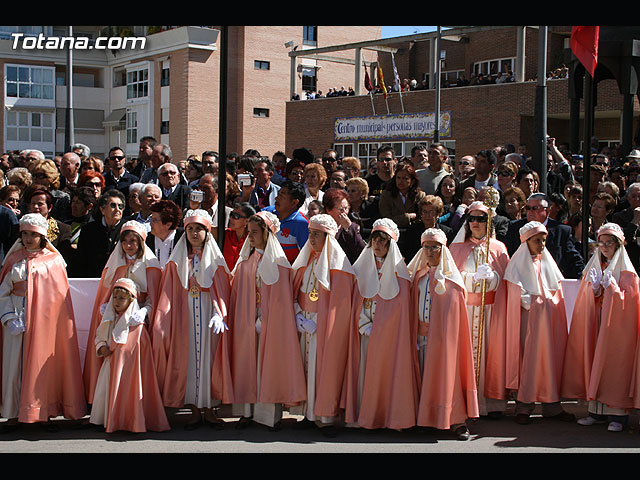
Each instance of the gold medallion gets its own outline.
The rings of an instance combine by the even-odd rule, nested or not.
[[[261,301],[261,295],[259,290],[256,290],[256,303],[260,303]]]
[[[314,287],[311,292],[308,293],[308,296],[310,300],[314,302],[318,300],[319,296],[318,291],[315,286]]]
[[[372,305],[372,299],[368,298],[364,299],[364,305],[365,309],[371,309]]]
[[[200,290],[198,286],[197,285],[193,285],[189,290],[189,295],[193,298],[198,298],[200,295]]]

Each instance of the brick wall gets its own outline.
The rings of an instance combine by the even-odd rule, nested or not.
[[[533,118],[535,111],[535,82],[441,89],[441,111],[452,111],[452,133],[450,138],[441,137],[442,140],[455,140],[457,156],[476,153],[480,150],[498,144],[511,143],[515,145],[524,143],[530,146],[533,132]],[[336,117],[347,117],[372,115],[371,98],[364,96],[319,100],[312,102],[287,102],[286,154],[291,155],[293,149],[305,146],[318,153],[334,143],[334,122]],[[622,100],[614,83],[606,81],[599,84],[596,110],[595,135],[602,139],[619,139],[620,118],[619,113],[622,109]],[[569,142],[569,105],[567,80],[555,80],[547,82],[548,133],[561,141]],[[402,98],[406,113],[433,112],[435,103],[435,90],[403,93]],[[400,94],[391,94],[388,99],[390,113],[401,113]],[[375,113],[381,115],[388,111],[382,95],[375,95],[374,100]]]

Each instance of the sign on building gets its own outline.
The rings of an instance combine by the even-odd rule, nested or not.
[[[431,112],[419,113],[349,117],[335,118],[334,134],[336,142],[345,141],[411,139],[429,138],[433,136],[435,128],[435,114]],[[439,133],[441,137],[451,137],[451,111],[445,111],[440,113]]]

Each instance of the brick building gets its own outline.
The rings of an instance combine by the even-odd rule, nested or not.
[[[506,143],[531,146],[533,133],[538,55],[538,29],[533,27],[454,27],[443,31],[442,50],[445,55],[441,65],[440,111],[447,117],[441,122],[440,139],[450,150],[450,154],[460,156],[476,153],[482,149]],[[385,135],[358,133],[357,128],[372,133],[377,124],[391,125],[407,118],[417,126],[417,119],[433,122],[436,102],[434,35],[422,34],[394,39],[384,44],[395,49],[394,58],[400,79],[415,79],[418,85],[424,80],[429,89],[389,94],[387,99],[381,94],[287,103],[286,152],[305,146],[318,153],[332,146],[344,156],[353,155],[363,160],[374,158],[377,148],[384,143],[393,145],[397,155],[408,155],[416,143],[432,143],[433,130],[418,132],[398,128]],[[595,116],[594,134],[602,144],[612,145],[620,143],[623,101],[615,80],[605,80],[598,83]],[[562,142],[570,142],[570,103],[567,77],[547,80],[547,132]],[[547,41],[547,70],[551,72],[568,64],[571,26],[549,27]],[[495,77],[499,71],[504,75],[513,70],[516,81],[509,83],[452,87],[459,78],[469,79],[479,73]],[[393,84],[393,70],[391,53],[379,51],[377,61],[382,69],[387,87]],[[637,129],[639,108],[637,97],[634,97],[634,133]],[[343,133],[350,128],[355,132],[351,135]],[[375,77],[375,68],[369,71]]]
[[[88,46],[73,49],[73,101],[75,142],[89,145],[93,154],[103,157],[114,144],[121,146],[129,158],[137,155],[139,137],[150,135],[171,146],[175,161],[208,150],[219,150],[221,27],[73,26],[73,37],[86,39]],[[231,26],[229,32],[227,100],[227,151],[241,152],[253,147],[268,155],[285,148],[286,101],[290,99],[291,64],[287,53],[294,48],[299,50],[380,37],[381,28],[377,26]],[[0,79],[3,89],[4,115],[0,116],[0,143],[4,151],[29,148],[42,150],[48,158],[65,151],[65,121],[67,98],[67,48],[46,49],[33,47],[38,37],[51,41],[68,37],[67,26],[19,26],[0,28]],[[345,63],[325,62],[321,59],[306,59],[296,64],[294,84],[298,93],[332,87],[351,86],[354,68]],[[98,49],[100,37],[109,39],[146,38],[145,48]],[[375,53],[367,53],[368,58],[375,59]]]

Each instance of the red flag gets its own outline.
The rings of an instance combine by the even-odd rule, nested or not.
[[[585,68],[593,77],[597,63],[598,57],[599,26],[573,26],[570,42],[570,46],[572,51]]]
[[[367,71],[365,67],[365,74],[364,85],[367,90],[367,91],[371,92],[374,89],[371,83],[368,71]]]

